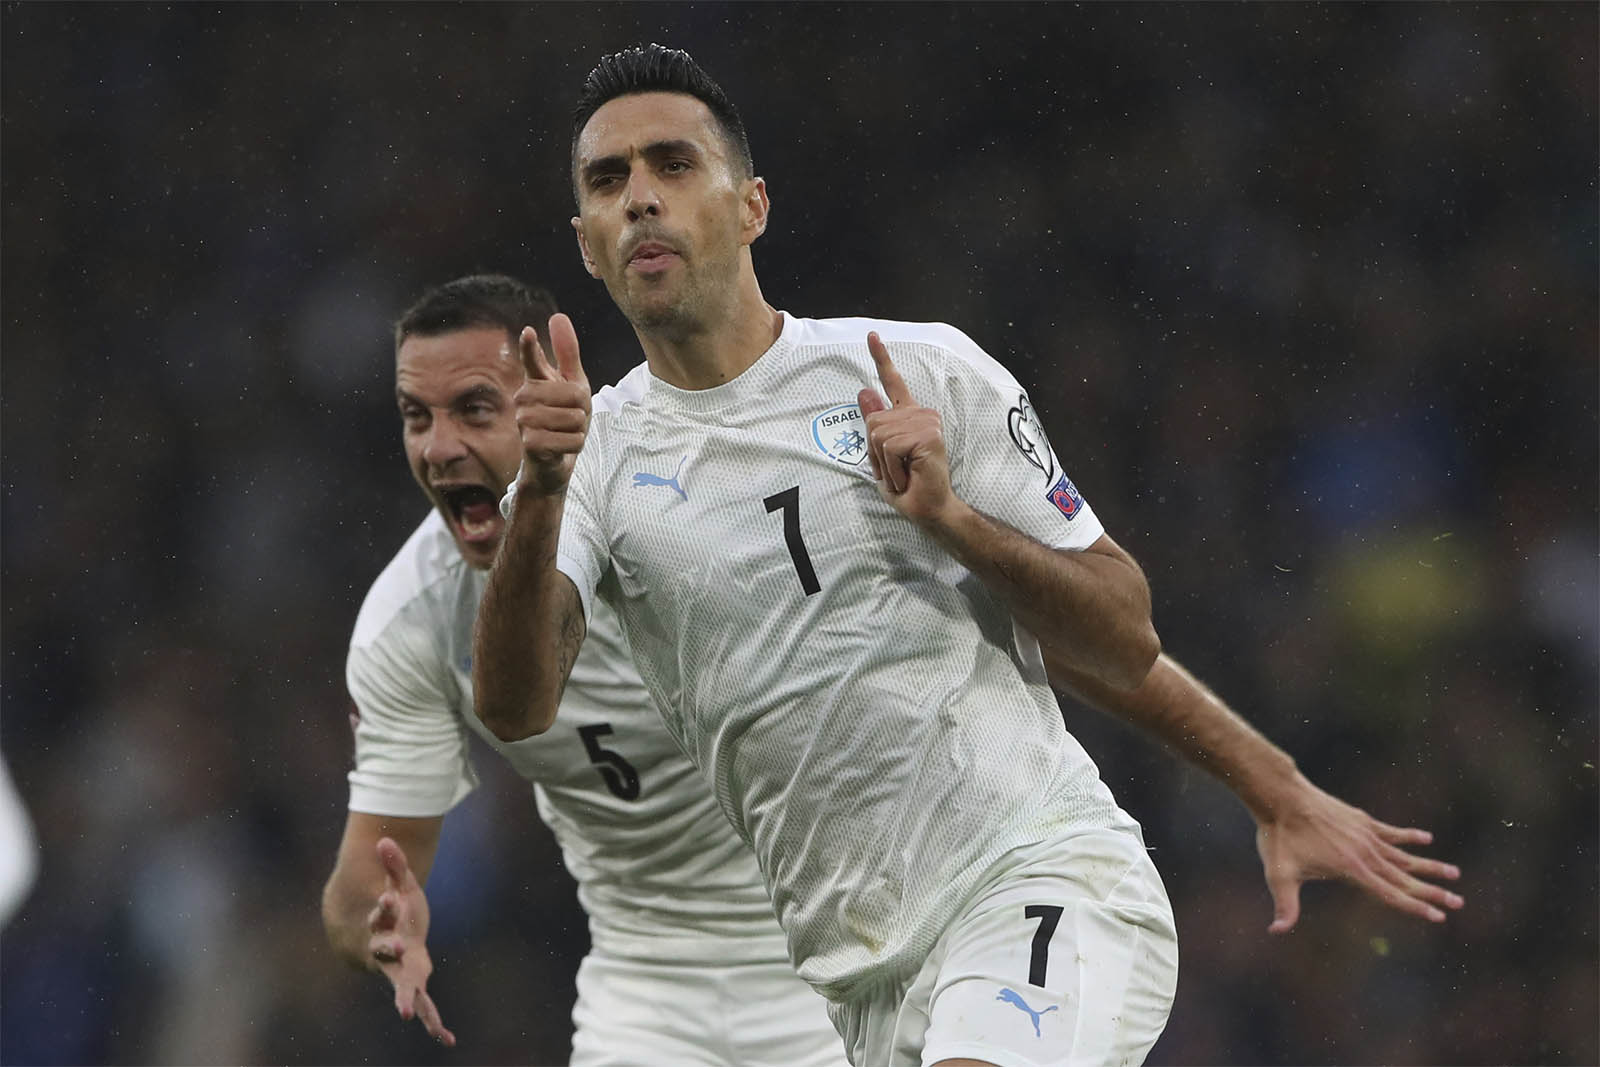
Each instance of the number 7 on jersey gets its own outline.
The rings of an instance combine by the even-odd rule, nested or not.
[[[820,592],[820,585],[800,530],[799,509],[799,486],[797,485],[764,498],[764,504],[768,513],[782,509],[784,537],[803,590],[807,596]]]

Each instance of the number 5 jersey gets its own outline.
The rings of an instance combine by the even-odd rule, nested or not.
[[[374,583],[358,616],[348,654],[347,684],[358,710],[354,769],[350,773],[350,810],[388,816],[443,816],[478,784],[469,757],[469,734],[476,733],[532,783],[539,813],[555,834],[589,920],[593,950],[616,958],[670,964],[774,963],[793,974],[754,858],[723,817],[703,780],[667,732],[650,703],[614,616],[603,607],[594,614],[552,730],[520,742],[502,743],[489,734],[472,710],[471,635],[486,576],[465,564],[439,514],[431,511]],[[820,1027],[828,1027],[819,1001],[808,1005]],[[795,979],[797,992],[816,999]]]

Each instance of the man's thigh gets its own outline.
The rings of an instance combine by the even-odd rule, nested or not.
[[[645,1063],[690,1067],[840,1067],[845,1061],[841,1042],[826,1016],[825,1001],[796,976],[786,963],[750,964],[725,967],[652,964],[590,955],[581,963],[577,979],[572,1067],[636,1067]]]
[[[969,1058],[1006,1067],[1079,1067],[1142,1063],[1167,1021],[1176,987],[1177,939],[1164,889],[1138,838],[1110,831],[1077,835],[1053,844],[983,895],[952,926],[907,994],[908,1006],[920,999],[926,1003],[927,1028],[920,1059],[926,1066],[947,1059]]]

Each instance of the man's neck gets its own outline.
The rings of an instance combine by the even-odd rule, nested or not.
[[[751,277],[750,284],[741,286],[732,306],[702,329],[682,336],[636,330],[653,376],[675,387],[687,390],[708,389],[731,381],[750,367],[777,340],[782,328],[782,314],[767,304]]]

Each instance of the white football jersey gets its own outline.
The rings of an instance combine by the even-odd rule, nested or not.
[[[716,388],[685,392],[653,377],[644,365],[596,396],[591,429],[568,490],[558,561],[592,612],[609,602],[620,614],[642,675],[677,739],[711,781],[727,817],[754,847],[800,974],[831,999],[843,999],[870,979],[914,973],[941,932],[1001,854],[1077,827],[1129,825],[1082,747],[1067,734],[1035,643],[988,587],[882,499],[871,472],[856,392],[880,384],[865,338],[878,330],[916,401],[940,411],[955,490],[971,505],[1051,546],[1082,550],[1103,528],[1057,462],[1021,386],[967,337],[951,326],[858,319],[808,320],[785,316],[779,340],[739,378]]]
[[[786,949],[753,857],[724,820],[704,781],[663,727],[640,681],[614,615],[597,611],[574,667],[555,726],[546,734],[513,743],[500,742],[481,725],[472,707],[471,664],[472,630],[486,575],[466,565],[441,517],[432,510],[372,587],[359,613],[347,660],[347,684],[359,710],[349,807],[356,812],[425,818],[444,814],[475,787],[466,731],[473,729],[533,784],[539,812],[558,840],[590,921],[593,948],[614,957],[665,963],[787,963]]]

